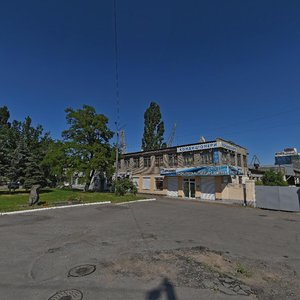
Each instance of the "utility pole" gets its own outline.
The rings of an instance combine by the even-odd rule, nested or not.
[[[115,181],[117,184],[118,179],[119,167],[119,130],[117,122],[116,124],[117,128],[116,135],[116,163],[115,161],[116,165]]]

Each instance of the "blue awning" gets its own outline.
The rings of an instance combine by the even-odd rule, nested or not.
[[[161,175],[168,176],[228,176],[239,175],[243,175],[242,169],[228,165],[222,165],[220,166],[203,166],[190,168],[176,169],[162,169],[160,173]]]

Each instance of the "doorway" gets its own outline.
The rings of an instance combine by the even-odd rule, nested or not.
[[[213,177],[201,177],[201,198],[207,200],[215,200],[215,178]]]
[[[189,198],[195,198],[195,179],[191,179],[187,178],[189,179],[184,179],[184,197]]]

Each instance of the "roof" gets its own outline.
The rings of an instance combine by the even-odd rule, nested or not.
[[[239,145],[231,141],[226,140],[221,138],[217,138],[214,140],[202,142],[193,143],[180,145],[173,146],[155,150],[147,151],[140,151],[123,154],[123,156],[129,156],[143,154],[148,154],[155,153],[163,151],[163,152],[167,152],[171,150],[177,150],[178,147],[184,147],[197,145],[202,144],[213,143],[219,140],[223,141],[230,144],[243,149],[246,150],[247,150],[246,148]]]

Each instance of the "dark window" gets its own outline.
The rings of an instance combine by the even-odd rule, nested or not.
[[[194,164],[194,154],[192,153],[185,153],[183,154],[184,164],[186,166],[190,166]]]
[[[168,157],[168,162],[170,167],[176,167],[178,164],[178,159],[177,154],[169,154]]]
[[[244,167],[247,167],[247,156],[244,155],[243,158]]]
[[[163,167],[163,156],[159,156],[155,157],[155,166],[158,167]]]
[[[134,158],[133,161],[133,167],[135,168],[139,168],[140,166],[140,162],[139,158]]]
[[[124,165],[127,170],[130,166],[130,160],[129,159],[125,159],[124,161]]]
[[[203,151],[205,152],[201,152],[200,155],[200,160],[202,164],[212,164],[213,161],[212,156],[213,155],[212,152],[208,151]]]
[[[235,153],[231,153],[230,156],[230,161],[231,165],[235,166],[236,165],[235,160]]]
[[[151,157],[144,157],[144,167],[151,167]]]
[[[161,190],[162,192],[163,188],[163,179],[162,177],[158,177],[156,178],[155,179],[155,189],[157,190]]]
[[[237,157],[237,166],[241,167],[241,154],[238,154]]]

